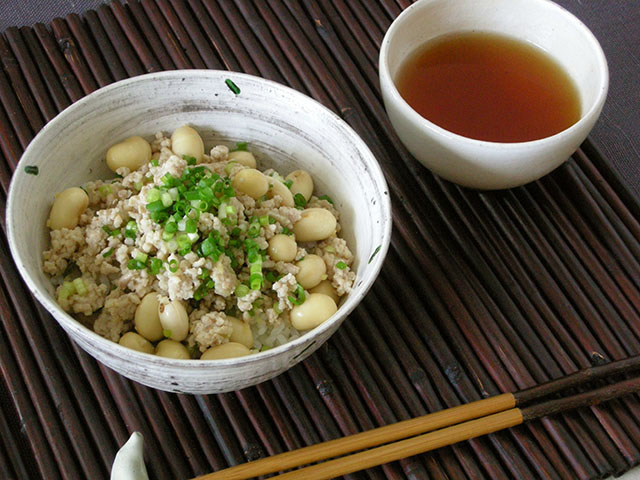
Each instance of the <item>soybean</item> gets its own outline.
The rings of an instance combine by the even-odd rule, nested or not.
[[[249,349],[245,345],[235,342],[229,342],[227,343],[211,347],[202,354],[201,360],[211,360],[232,358],[245,356],[251,353]]]
[[[337,222],[336,218],[330,211],[323,208],[308,208],[303,211],[301,218],[292,228],[298,242],[305,242],[320,241],[329,237],[335,233]]]
[[[179,342],[170,339],[166,339],[160,342],[159,342],[156,348],[156,355],[163,357],[169,358],[180,359],[190,359],[191,357],[188,350],[184,345]]]
[[[201,162],[204,152],[204,144],[202,139],[196,130],[186,124],[176,129],[171,136],[171,148],[175,154],[181,157],[186,156],[194,157],[197,163]]]
[[[309,200],[313,192],[314,186],[313,181],[311,175],[307,172],[303,170],[297,170],[290,173],[286,178],[286,180],[291,180],[292,182],[290,189],[291,192],[294,196],[299,193],[304,196],[305,200]]]
[[[332,298],[337,304],[340,298],[336,290],[333,286],[329,280],[323,280],[316,286],[310,289],[309,288],[310,293],[319,293],[324,294]]]
[[[323,280],[326,278],[326,265],[323,259],[317,255],[313,254],[309,254],[295,264],[299,267],[299,271],[296,277],[297,282],[304,288],[309,289],[315,287]]]
[[[187,312],[182,302],[178,300],[174,300],[168,303],[159,302],[158,309],[159,319],[165,334],[169,338],[176,341],[182,341],[187,337],[189,330],[189,321]]]
[[[277,179],[273,178],[269,178],[269,189],[266,196],[270,199],[277,195],[281,197],[283,206],[293,207],[295,205],[292,193],[286,185]]]
[[[79,187],[71,187],[61,192],[56,195],[50,213],[47,225],[50,229],[55,230],[63,228],[74,229],[78,224],[80,217],[87,207],[89,203],[89,199],[87,193]]]
[[[292,235],[278,234],[269,240],[268,253],[272,260],[277,261],[291,262],[295,259],[297,252],[297,244]]]
[[[157,341],[163,338],[163,328],[159,318],[159,309],[158,294],[153,292],[146,295],[136,309],[134,320],[134,325],[137,332],[149,341]]]
[[[245,322],[235,317],[231,316],[227,316],[231,323],[232,328],[232,332],[230,336],[230,341],[241,344],[248,348],[252,348],[253,344],[253,334],[250,326]]]
[[[125,167],[132,171],[136,170],[146,163],[150,161],[152,153],[150,144],[146,140],[139,136],[132,136],[119,143],[114,145],[108,149],[106,156],[106,161],[108,168],[114,172],[119,168]]]
[[[255,199],[260,198],[266,194],[269,187],[269,183],[267,177],[261,172],[252,168],[239,170],[233,177],[232,184],[234,189]]]
[[[250,168],[256,168],[257,164],[255,157],[251,152],[245,151],[233,151],[228,154],[227,160],[233,161]]]
[[[145,353],[152,354],[154,353],[154,348],[152,344],[146,339],[140,335],[134,332],[126,332],[120,339],[118,343],[122,346],[126,347],[130,349]]]
[[[298,330],[309,330],[318,326],[331,317],[337,310],[336,302],[329,296],[319,293],[312,293],[307,296],[305,301],[300,305],[294,306],[290,314],[291,322],[294,328]]]

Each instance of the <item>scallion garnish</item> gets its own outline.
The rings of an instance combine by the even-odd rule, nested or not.
[[[105,259],[106,258],[110,257],[114,252],[114,249],[112,248],[111,248],[102,254],[102,255]]]
[[[183,159],[186,160],[188,166],[189,165],[196,165],[197,160],[195,159],[197,158],[187,155],[182,155]]]
[[[333,205],[334,203],[332,199],[327,195],[323,195],[317,198],[320,200],[325,200],[329,202],[329,203]]]
[[[294,293],[295,293],[295,297],[290,295],[288,298],[291,303],[295,305],[300,305],[304,303],[306,299],[306,295],[303,287],[299,284],[298,284],[296,289]]]
[[[127,224],[125,228],[124,235],[126,238],[130,238],[135,239],[137,235],[137,230],[138,230],[136,222],[134,220],[130,220]]]
[[[304,209],[304,206],[305,208],[307,202],[305,196],[299,193],[296,193],[293,198],[294,198],[294,203],[296,208],[299,209]]]
[[[343,270],[347,268],[347,264],[345,262],[341,261],[340,261],[336,263],[335,267],[341,270]]]
[[[157,275],[161,272],[163,264],[162,260],[157,258],[150,258],[148,264],[148,269],[149,273],[153,275]]]
[[[82,278],[77,278],[72,281],[73,285],[77,294],[80,295],[85,295],[88,291],[85,284],[84,283]]]
[[[293,180],[289,179],[283,182],[286,187],[287,185],[287,188],[291,189],[291,187],[293,184]]]
[[[241,92],[240,88],[230,79],[227,79],[226,78],[225,83],[227,86],[235,95],[239,95]]]
[[[177,260],[175,259],[173,259],[169,261],[169,271],[172,273],[176,273],[178,270],[179,265]]]
[[[38,166],[28,165],[24,167],[24,170],[26,174],[34,175],[38,175],[39,174],[39,170]]]

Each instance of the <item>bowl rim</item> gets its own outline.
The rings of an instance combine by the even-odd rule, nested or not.
[[[349,124],[326,106],[308,95],[275,81],[244,73],[211,69],[185,69],[149,73],[117,81],[96,90],[68,106],[47,123],[32,139],[15,167],[9,187],[5,212],[7,235],[10,251],[20,275],[33,296],[53,316],[63,329],[74,331],[97,342],[102,351],[116,348],[108,355],[120,359],[124,353],[151,365],[207,369],[218,366],[240,365],[263,361],[304,344],[310,343],[291,360],[297,359],[315,344],[313,338],[332,328],[335,323],[341,323],[356,307],[367,293],[377,278],[389,248],[392,229],[392,211],[388,185],[379,163],[370,148]],[[387,221],[383,223],[383,232],[380,243],[366,264],[372,271],[367,279],[353,288],[358,292],[349,294],[333,315],[319,326],[282,345],[242,357],[211,360],[189,359],[174,359],[136,351],[125,347],[103,337],[84,325],[62,309],[57,303],[43,294],[29,275],[21,260],[15,238],[16,220],[13,214],[13,205],[17,201],[14,186],[16,179],[25,174],[24,167],[37,141],[78,109],[102,95],[109,95],[111,91],[125,87],[130,84],[169,79],[204,76],[213,79],[238,79],[238,83],[244,79],[269,85],[295,97],[328,116],[341,127],[358,151],[363,153],[363,158],[368,159],[372,181],[380,186],[381,198],[377,199]],[[291,367],[291,362],[284,370]]]
[[[499,148],[506,150],[513,150],[543,146],[554,143],[563,137],[569,136],[594,120],[599,114],[605,102],[608,93],[610,77],[607,60],[601,45],[593,33],[580,19],[563,7],[550,0],[532,0],[564,17],[575,26],[577,30],[583,34],[595,54],[595,63],[600,67],[598,93],[591,106],[586,112],[581,113],[580,119],[572,125],[553,135],[534,140],[519,142],[499,142],[475,139],[458,134],[437,125],[424,117],[412,108],[400,94],[389,71],[389,50],[392,39],[396,32],[410,16],[417,15],[420,8],[429,3],[433,3],[442,0],[418,0],[405,9],[396,17],[387,30],[382,41],[379,56],[379,72],[381,88],[384,96],[390,99],[412,123],[417,124],[421,129],[431,131],[440,136],[472,147]],[[503,34],[501,32],[492,30],[482,30],[487,32]]]

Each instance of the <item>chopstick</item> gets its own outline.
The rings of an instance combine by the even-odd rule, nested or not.
[[[313,480],[328,479],[404,458],[511,427],[545,416],[581,407],[590,406],[631,393],[640,391],[640,377],[623,381],[583,393],[526,406],[554,394],[583,385],[592,381],[634,371],[640,369],[640,355],[630,358],[582,370],[568,376],[513,393],[507,393],[352,435],[257,460],[198,477],[192,480],[242,480],[285,470],[366,449],[368,450],[285,473],[271,478]]]

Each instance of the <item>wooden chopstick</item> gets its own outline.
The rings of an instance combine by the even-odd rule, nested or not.
[[[217,479],[236,480],[245,479],[285,470],[370,448],[369,450],[286,473],[272,478],[287,479],[299,478],[306,480],[331,478],[414,455],[520,424],[527,421],[579,407],[593,405],[622,395],[640,390],[640,378],[621,382],[584,393],[524,407],[528,404],[564,390],[580,386],[591,381],[634,371],[640,369],[640,355],[623,360],[585,369],[556,380],[514,393],[507,393],[352,435],[257,460],[198,477],[192,480],[213,480]]]

